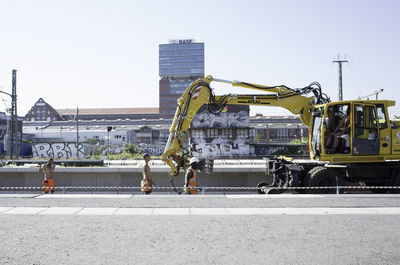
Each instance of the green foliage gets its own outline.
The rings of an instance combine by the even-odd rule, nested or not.
[[[255,142],[258,143],[264,142],[265,140],[263,135],[259,133],[256,133],[255,136]]]
[[[308,143],[308,137],[304,137],[301,139],[293,139],[290,143],[290,144],[295,145],[303,145],[307,143]]]
[[[92,154],[95,156],[101,156],[103,151],[107,149],[107,146],[101,146]]]
[[[107,150],[107,146],[106,145],[102,146],[99,146],[96,151],[92,153],[91,159],[103,159],[105,155],[106,157],[107,157],[111,160],[125,160],[142,159],[143,154],[143,150],[142,150],[133,144],[131,143],[126,143],[124,145],[122,153],[118,154],[111,153],[104,155],[103,152]],[[119,146],[115,146],[113,147],[117,147]],[[155,158],[157,157],[152,157]]]
[[[290,145],[280,147],[279,149],[271,153],[271,155],[285,155],[290,156],[301,155],[305,155],[307,152],[306,148],[308,141],[308,137],[304,137],[301,139],[295,139],[290,142]]]
[[[303,154],[303,150],[302,145],[292,145],[290,146],[283,146],[277,150],[273,152],[270,153],[270,155],[283,155],[288,156],[295,155],[299,155]]]
[[[95,145],[99,143],[99,139],[93,138],[87,140],[89,144]]]
[[[139,148],[133,144],[131,143],[125,143],[124,146],[123,153],[134,154],[143,153],[143,151]]]

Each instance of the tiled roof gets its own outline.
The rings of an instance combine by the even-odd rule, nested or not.
[[[83,109],[79,109],[79,114],[82,115],[102,115],[129,114],[159,114],[159,108],[81,108]],[[76,109],[57,109],[56,111],[61,115],[75,115],[76,113]]]

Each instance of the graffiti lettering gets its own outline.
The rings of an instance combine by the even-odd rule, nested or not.
[[[250,121],[249,116],[247,111],[241,111],[236,113],[226,113],[214,114],[206,112],[199,113],[195,115],[193,121],[192,119],[191,128],[216,128],[214,127],[223,128],[248,128],[250,125]]]
[[[228,144],[209,144],[203,143],[195,146],[195,148],[192,152],[193,156],[197,156],[197,157],[209,159],[222,158],[228,158],[249,157],[250,151],[250,144],[236,144],[232,145]]]
[[[51,157],[59,159],[62,158],[66,159],[73,158],[85,158],[85,147],[83,144],[79,144],[77,149],[76,143],[39,143],[32,146],[32,156],[35,157],[47,158]]]
[[[159,156],[159,155],[163,154],[164,150],[164,148],[160,146],[150,145],[146,145],[143,149],[144,152],[147,153],[152,154],[150,155],[155,155]]]

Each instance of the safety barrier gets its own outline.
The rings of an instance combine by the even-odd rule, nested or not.
[[[260,190],[267,194],[273,193],[273,191],[277,191],[302,190],[335,190],[337,194],[344,190],[371,190],[375,189],[382,190],[400,190],[400,186],[331,186],[309,187],[224,187],[190,186],[187,188],[197,189],[202,192],[200,194],[205,194],[206,190],[213,191],[233,190],[234,191],[255,191]],[[142,187],[116,186],[59,186],[50,188],[58,191],[62,191],[64,194],[68,191],[118,191],[140,191]],[[34,186],[30,187],[0,187],[0,191],[43,191],[44,187],[42,186]],[[158,190],[162,191],[166,190],[172,192],[177,190],[183,192],[183,187],[159,186],[154,186],[152,190]],[[50,189],[48,186],[47,189]]]

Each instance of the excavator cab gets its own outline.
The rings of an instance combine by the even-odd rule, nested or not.
[[[335,162],[347,162],[358,161],[365,162],[374,160],[378,161],[384,159],[384,155],[391,155],[391,141],[392,135],[391,128],[387,112],[387,107],[391,105],[391,101],[343,101],[341,102],[330,103],[316,106],[313,111],[313,117],[311,125],[310,136],[311,157],[317,160]]]

